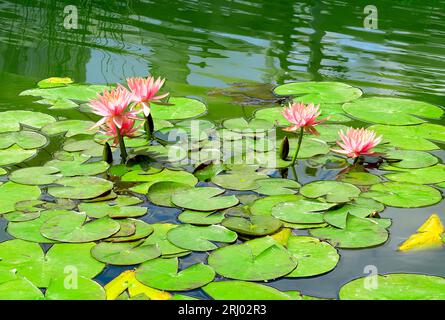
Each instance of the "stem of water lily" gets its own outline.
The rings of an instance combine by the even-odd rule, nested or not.
[[[300,134],[299,136],[297,148],[295,153],[293,157],[291,165],[294,166],[297,159],[298,154],[300,149],[303,137],[303,132],[304,128],[302,126],[300,129]]]
[[[117,136],[120,148],[121,154],[121,158],[123,163],[126,163],[127,158],[127,154],[125,145],[124,140],[120,132],[120,129],[118,128],[116,128]]]

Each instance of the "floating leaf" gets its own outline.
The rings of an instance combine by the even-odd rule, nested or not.
[[[67,77],[49,77],[51,78],[44,79],[38,82],[37,84],[39,88],[48,88],[63,87],[69,84],[73,83],[73,81],[71,78]]]
[[[152,185],[157,182],[166,181],[176,182],[180,183],[187,184],[193,187],[198,181],[198,179],[190,173],[185,171],[179,171],[167,169],[163,169],[161,172],[153,173],[155,174],[148,173],[142,170],[137,170],[131,171],[127,173],[122,177],[122,181],[133,182],[146,182],[138,186],[131,188],[132,191],[145,194]]]
[[[239,280],[258,281],[275,279],[288,274],[295,269],[296,265],[289,252],[280,244],[271,237],[267,236],[260,238],[254,239],[241,244],[232,245],[217,249],[210,254],[208,260],[209,265],[219,274],[225,277]]]
[[[362,91],[359,89],[343,83],[337,82],[293,82],[278,86],[274,89],[274,93],[278,95],[290,95],[297,96],[293,101],[300,101],[306,103],[312,103],[316,104],[325,103],[344,103],[358,98],[362,95]]]
[[[422,185],[408,183],[394,182],[383,182],[385,183],[376,184],[370,187],[369,192],[364,193],[363,197],[371,198],[386,205],[395,207],[410,208],[420,207],[432,205],[441,201],[442,197],[440,191],[431,187]]]
[[[384,206],[380,203],[372,199],[370,199],[359,197],[353,201],[345,204],[338,208],[332,209],[324,213],[323,218],[326,222],[335,227],[340,228],[346,228],[346,221],[348,214],[353,215],[357,217],[364,218],[369,216],[375,213],[380,212],[384,210]]]
[[[81,276],[77,277],[76,281],[76,285],[67,286],[66,275],[55,279],[52,279],[45,293],[45,298],[48,300],[105,300],[106,296],[105,291],[97,282]]]
[[[195,264],[179,272],[178,271],[178,258],[166,259],[159,258],[145,262],[136,270],[136,279],[144,284],[157,289],[163,290],[182,291],[186,291],[198,288],[210,282],[214,279],[215,273],[211,267],[202,263]]]
[[[391,146],[403,149],[417,150],[424,151],[441,149],[437,145],[429,140],[445,143],[445,127],[437,124],[428,123],[424,123],[419,125],[405,126],[397,126],[375,125],[368,128],[374,131],[378,134],[383,136],[383,142],[388,142]]]
[[[335,203],[347,202],[359,196],[361,190],[351,184],[342,182],[334,181],[316,181],[305,185],[300,189],[300,193],[304,196],[310,198],[318,198],[322,197],[328,202],[337,202]]]
[[[211,178],[211,182],[221,187],[226,189],[237,190],[253,190],[259,187],[258,180],[265,179],[269,177],[267,175],[254,172],[230,171],[226,174],[221,174]]]
[[[103,270],[104,264],[91,257],[90,252],[95,243],[71,244],[54,244],[45,255],[39,244],[16,239],[0,243],[0,268],[7,268],[4,270],[16,270],[17,275],[25,277],[32,282],[35,286],[45,288],[49,286],[53,279],[61,277],[67,278],[67,270],[74,272],[79,276],[89,278],[93,278]]]
[[[174,228],[167,233],[167,239],[173,244],[181,248],[194,251],[208,251],[218,248],[213,242],[233,243],[238,238],[236,233],[218,225],[205,226],[181,225],[176,228]]]
[[[30,167],[17,170],[11,173],[10,177],[9,177],[11,181],[21,184],[30,185],[40,185],[51,184],[62,177],[59,169],[54,167],[47,166],[43,167]]]
[[[19,222],[32,220],[37,218],[40,216],[40,212],[44,210],[44,207],[38,207],[44,204],[44,202],[39,200],[27,200],[16,203],[15,208],[16,211],[8,212],[10,213],[3,214],[3,218],[11,222]]]
[[[185,210],[179,215],[178,216],[178,220],[182,222],[182,223],[198,225],[208,225],[217,224],[224,220],[224,213],[222,212],[203,212],[197,211]]]
[[[30,149],[37,149],[42,147],[46,145],[47,141],[46,137],[36,132],[23,130],[16,132],[10,132],[0,133],[0,149],[6,149],[14,145],[16,145],[25,150]]]
[[[101,242],[91,249],[91,255],[98,260],[105,263],[115,265],[132,265],[139,264],[145,261],[157,258],[161,255],[160,249],[155,245],[144,244],[143,241],[137,241],[133,242],[111,243]]]
[[[12,182],[7,182],[0,185],[0,214],[7,213],[15,210],[15,204],[21,201],[39,199],[41,192],[39,188],[35,186],[28,186],[19,184]]]
[[[216,300],[291,300],[291,297],[285,293],[278,290],[272,287],[256,283],[232,280],[234,281],[223,281],[213,282],[208,284],[202,288],[209,296]]]
[[[261,194],[270,195],[274,195],[293,194],[297,193],[297,189],[301,186],[298,182],[289,179],[275,178],[269,179],[263,179],[256,182],[259,187],[253,191]]]
[[[372,185],[378,183],[382,181],[380,177],[366,172],[348,172],[348,173],[340,175],[339,178],[340,181],[347,183],[359,186],[365,186]]]
[[[345,228],[341,229],[329,226],[329,227],[313,229],[309,230],[311,235],[321,239],[325,239],[334,246],[341,248],[353,249],[360,248],[365,248],[380,245],[387,241],[389,235],[386,229],[373,220],[360,218],[353,215],[348,215]]]
[[[86,221],[87,217],[85,213],[70,212],[58,215],[46,220],[40,229],[41,234],[48,239],[65,242],[87,242],[94,241],[106,238],[114,234],[119,231],[120,227],[119,223],[107,217],[88,222]]]
[[[185,254],[190,251],[176,246],[167,239],[167,233],[171,230],[179,226],[174,224],[164,223],[156,223],[151,225],[155,231],[145,240],[145,244],[157,245],[160,249],[163,257],[175,255],[180,254]]]
[[[255,134],[264,132],[273,128],[274,124],[266,120],[253,118],[249,123],[246,119],[242,118],[236,118],[234,119],[230,119],[223,121],[222,125],[227,129],[236,132],[244,134]]]
[[[176,206],[170,201],[172,194],[179,192],[187,190],[193,188],[189,184],[179,183],[181,182],[165,181],[155,183],[149,187],[147,195],[149,200],[156,205],[161,206],[172,207]]]
[[[24,95],[37,96],[41,97],[45,99],[61,99],[66,100],[66,99],[82,101],[88,101],[95,98],[98,94],[112,87],[101,85],[70,84],[66,83],[67,85],[63,86],[59,86],[54,88],[46,88],[32,89],[21,92],[20,95],[22,96]],[[42,80],[46,83],[49,81]]]
[[[431,166],[437,163],[438,159],[430,153],[421,151],[409,150],[394,150],[385,152],[385,157],[390,159],[397,160],[401,160],[397,162],[391,162],[391,166],[393,167],[409,169],[415,169],[427,167]],[[385,169],[390,166],[380,166],[380,169]]]
[[[418,229],[416,234],[411,235],[404,243],[399,246],[398,250],[402,251],[417,250],[435,248],[439,248],[443,246],[443,241],[441,236],[445,230],[438,215],[433,213],[422,226]]]
[[[253,203],[250,207],[250,211],[252,215],[272,215],[272,208],[278,204],[284,202],[299,201],[303,197],[299,195],[291,195],[276,195],[263,198],[260,198],[253,202]]]
[[[302,142],[300,151],[297,158],[300,159],[304,159],[311,158],[317,155],[321,155],[326,154],[330,151],[329,146],[324,141],[314,138],[305,138]],[[296,138],[289,138],[290,145],[290,149],[289,154],[294,155],[298,144]]]
[[[222,223],[223,226],[240,234],[252,236],[262,236],[271,234],[275,232],[282,227],[282,223],[278,220],[273,217],[269,216],[253,216],[245,218],[241,217],[229,217],[225,219]]]
[[[296,269],[285,277],[306,277],[318,275],[328,272],[335,268],[340,258],[340,257],[336,249],[329,244],[312,237],[302,236],[291,236],[288,241],[287,249],[291,253],[293,258],[298,264]]]
[[[440,277],[416,274],[388,274],[386,275],[372,275],[356,279],[342,286],[339,292],[340,299],[345,300],[445,300],[445,279]]]
[[[95,177],[83,176],[79,177],[74,177],[62,178],[56,181],[55,183],[62,186],[53,186],[48,188],[48,193],[53,196],[58,198],[81,199],[89,199],[97,197],[102,195],[110,191],[113,187],[113,183],[107,180]]]
[[[169,120],[179,120],[196,117],[206,112],[207,108],[206,108],[205,104],[198,100],[182,97],[171,97],[168,103],[173,105],[167,105],[151,104],[151,112],[152,116],[156,119]]]
[[[33,157],[37,152],[37,150],[33,149],[27,150],[23,149],[16,145],[14,145],[6,149],[0,149],[0,166],[7,166],[16,164],[21,163]]]
[[[183,191],[173,194],[171,198],[172,203],[180,207],[187,209],[199,211],[213,211],[230,207],[237,205],[240,201],[234,195],[228,196],[218,196],[224,192],[224,190],[218,188],[208,187],[201,187],[199,188],[195,188],[188,190]]]
[[[428,103],[407,99],[380,97],[373,97],[369,98],[362,98],[343,105],[343,110],[354,117],[361,120],[388,125],[408,125],[424,123],[426,121],[420,118],[431,118],[440,119],[444,112],[441,108]]]
[[[323,212],[335,205],[336,204],[322,202],[303,200],[288,202],[283,202],[278,204],[272,208],[272,215],[277,218],[283,221],[291,223],[304,224],[315,224],[324,222],[323,216]]]
[[[0,112],[0,118],[3,120],[0,124],[0,132],[21,131],[21,125],[25,125],[32,128],[39,129],[46,125],[57,122],[55,118],[49,115],[43,113],[37,112],[28,111],[20,110],[12,110],[10,111]]]
[[[128,221],[133,222],[133,223],[135,227],[135,231],[133,234],[125,236],[118,233],[113,234],[113,236],[104,240],[104,241],[117,242],[125,242],[137,240],[144,238],[145,238],[151,234],[152,234],[154,230],[152,226],[141,220],[128,218],[129,219],[125,219],[128,223]],[[122,220],[120,220],[120,223],[122,223]]]
[[[76,135],[83,134],[94,135],[98,129],[92,130],[89,129],[95,124],[91,121],[77,120],[64,120],[49,124],[42,128],[42,132],[48,135],[52,135],[63,134],[67,137],[72,137]]]
[[[70,140],[65,142],[62,148],[66,151],[69,152],[77,152],[83,155],[93,157],[98,157],[102,156],[103,152],[103,145],[97,143],[89,138],[88,139],[78,140]]]
[[[79,204],[79,211],[84,212],[90,217],[95,218],[99,218],[103,217],[108,216],[112,218],[116,218],[137,217],[145,215],[147,212],[147,208],[133,205],[142,203],[142,200],[136,197],[120,195],[117,198],[109,201],[105,201],[89,203],[83,203]]]
[[[0,284],[0,300],[43,300],[44,296],[42,292],[31,282],[25,278],[19,276],[19,278],[5,282]]]
[[[390,180],[398,182],[405,182],[419,184],[434,184],[439,183],[445,181],[445,165],[441,164],[436,164],[436,165],[424,168],[414,169],[406,169],[408,170],[399,169],[397,173],[386,174],[385,177]]]

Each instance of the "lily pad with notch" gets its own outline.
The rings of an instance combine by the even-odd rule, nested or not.
[[[281,221],[271,216],[253,216],[249,217],[230,217],[226,218],[222,221],[222,225],[227,228],[240,234],[250,236],[262,236],[269,235],[274,233],[282,227]]]
[[[186,210],[178,215],[178,220],[183,223],[197,225],[211,225],[221,223],[224,219],[224,212],[206,212],[198,211]]]
[[[235,195],[225,196],[220,195],[226,191],[218,188],[210,187],[200,187],[179,192],[172,195],[171,199],[172,203],[179,207],[182,207],[186,209],[198,211],[213,211],[227,208],[232,207],[238,204],[239,202]]]
[[[80,212],[85,212],[89,217],[96,218],[101,218],[107,216],[114,218],[118,218],[137,217],[145,215],[147,212],[147,207],[134,206],[143,202],[142,200],[136,197],[130,196],[120,195],[114,199],[109,201],[105,201],[88,203],[82,202],[78,207]]]
[[[317,201],[310,200],[306,200],[302,199],[302,200],[290,202],[283,202],[278,204],[272,208],[272,215],[276,218],[281,220],[285,222],[299,224],[318,224],[324,222],[323,213],[330,208],[336,205],[336,203],[329,203]]]
[[[300,194],[308,198],[322,198],[329,202],[339,203],[351,201],[359,196],[361,192],[359,188],[351,184],[342,182],[334,181],[317,181],[304,185],[300,190]]]
[[[102,242],[92,248],[91,253],[92,256],[99,261],[113,265],[134,265],[142,263],[148,260],[155,259],[161,255],[161,251],[157,245],[144,244],[144,240],[141,240],[132,242],[112,243]]]
[[[107,180],[95,177],[85,176],[81,176],[77,177],[64,177],[54,182],[61,186],[52,186],[48,188],[48,193],[53,196],[58,198],[81,199],[91,199],[105,194],[109,192],[113,187],[113,183]]]

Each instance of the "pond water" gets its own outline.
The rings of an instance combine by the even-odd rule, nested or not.
[[[177,96],[189,96],[205,102],[209,111],[203,118],[219,123],[225,119],[251,116],[255,110],[277,105],[271,91],[274,86],[292,81],[339,81],[362,89],[365,96],[388,96],[413,99],[444,106],[445,79],[445,0],[423,1],[372,1],[378,10],[378,29],[363,28],[364,8],[370,1],[289,1],[246,0],[96,1],[4,1],[0,4],[0,111],[13,110],[43,111],[41,105],[36,105],[34,97],[18,96],[20,92],[34,87],[39,80],[54,76],[72,77],[77,83],[112,84],[133,76],[162,75],[168,79],[165,89]],[[352,250],[339,249],[341,260],[334,270],[324,275],[301,279],[278,279],[267,284],[284,291],[297,290],[306,295],[337,299],[339,287],[351,280],[366,275],[364,269],[372,264],[381,274],[405,272],[444,276],[445,249],[408,253],[397,252],[397,247],[414,232],[434,212],[445,222],[445,205],[443,201],[433,206],[411,209],[387,207],[381,216],[392,219],[389,242],[375,248]],[[180,210],[160,207],[146,202],[151,213],[141,219],[148,222],[164,221],[178,223],[176,217]],[[332,172],[309,168],[302,162],[297,168],[300,183],[335,178]],[[36,166],[44,164],[61,145],[56,139],[35,158],[20,165]],[[77,5],[79,18],[77,30],[64,28],[64,7],[70,4]],[[74,119],[89,120],[89,115],[73,110],[44,110],[48,114]],[[126,268],[108,266],[95,280],[104,285]],[[206,258],[206,254],[197,253],[181,259],[183,267]],[[6,221],[0,217],[0,240],[13,238],[5,232]],[[442,163],[445,158],[444,145],[433,153]],[[201,298],[209,298],[200,289],[187,293]],[[296,234],[307,234],[306,230],[298,230]],[[445,124],[443,118],[435,123]]]

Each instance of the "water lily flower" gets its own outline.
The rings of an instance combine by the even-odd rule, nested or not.
[[[127,154],[123,137],[134,137],[141,126],[135,127],[135,120],[131,118],[123,118],[119,128],[114,121],[110,121],[106,122],[101,126],[101,130],[99,132],[110,137],[110,138],[106,140],[113,140],[113,146],[117,146],[119,144],[121,152],[121,156],[124,162],[126,162]]]
[[[165,82],[165,78],[158,77],[155,81],[154,77],[148,76],[150,77],[144,78],[138,77],[128,78],[127,83],[133,95],[133,102],[141,105],[145,117],[148,117],[150,113],[150,101],[154,101],[159,100],[167,96],[168,96],[169,92],[164,94],[156,96],[156,95]]]
[[[297,130],[301,130],[300,131],[297,148],[292,160],[292,166],[295,164],[301,145],[303,137],[303,131],[313,134],[318,135],[317,131],[314,127],[319,124],[327,120],[328,119],[317,120],[318,116],[322,113],[319,109],[319,105],[315,106],[313,103],[306,105],[303,103],[298,102],[296,103],[289,103],[288,107],[283,110],[282,114],[292,125],[282,130],[290,132],[297,132]]]
[[[292,125],[282,130],[293,132],[297,131],[299,129],[303,129],[309,133],[313,134],[318,135],[318,133],[314,127],[315,126],[327,120],[328,119],[317,120],[318,116],[322,113],[319,109],[319,105],[315,106],[313,103],[306,105],[303,103],[298,102],[296,103],[289,103],[289,106],[283,110],[283,115]]]
[[[382,141],[382,136],[377,137],[374,131],[363,128],[355,129],[350,127],[345,133],[340,129],[339,134],[341,141],[337,141],[338,146],[342,148],[341,150],[336,150],[332,149],[332,151],[341,154],[345,155],[350,158],[357,158],[362,155],[367,155],[371,156],[379,154],[370,150],[378,145]]]
[[[94,113],[102,117],[93,127],[94,128],[99,127],[108,122],[111,121],[119,128],[121,127],[123,122],[128,118],[135,118],[138,112],[128,107],[132,101],[132,94],[124,87],[118,84],[118,87],[109,91],[107,90],[97,96],[96,99],[90,101],[89,105]]]

